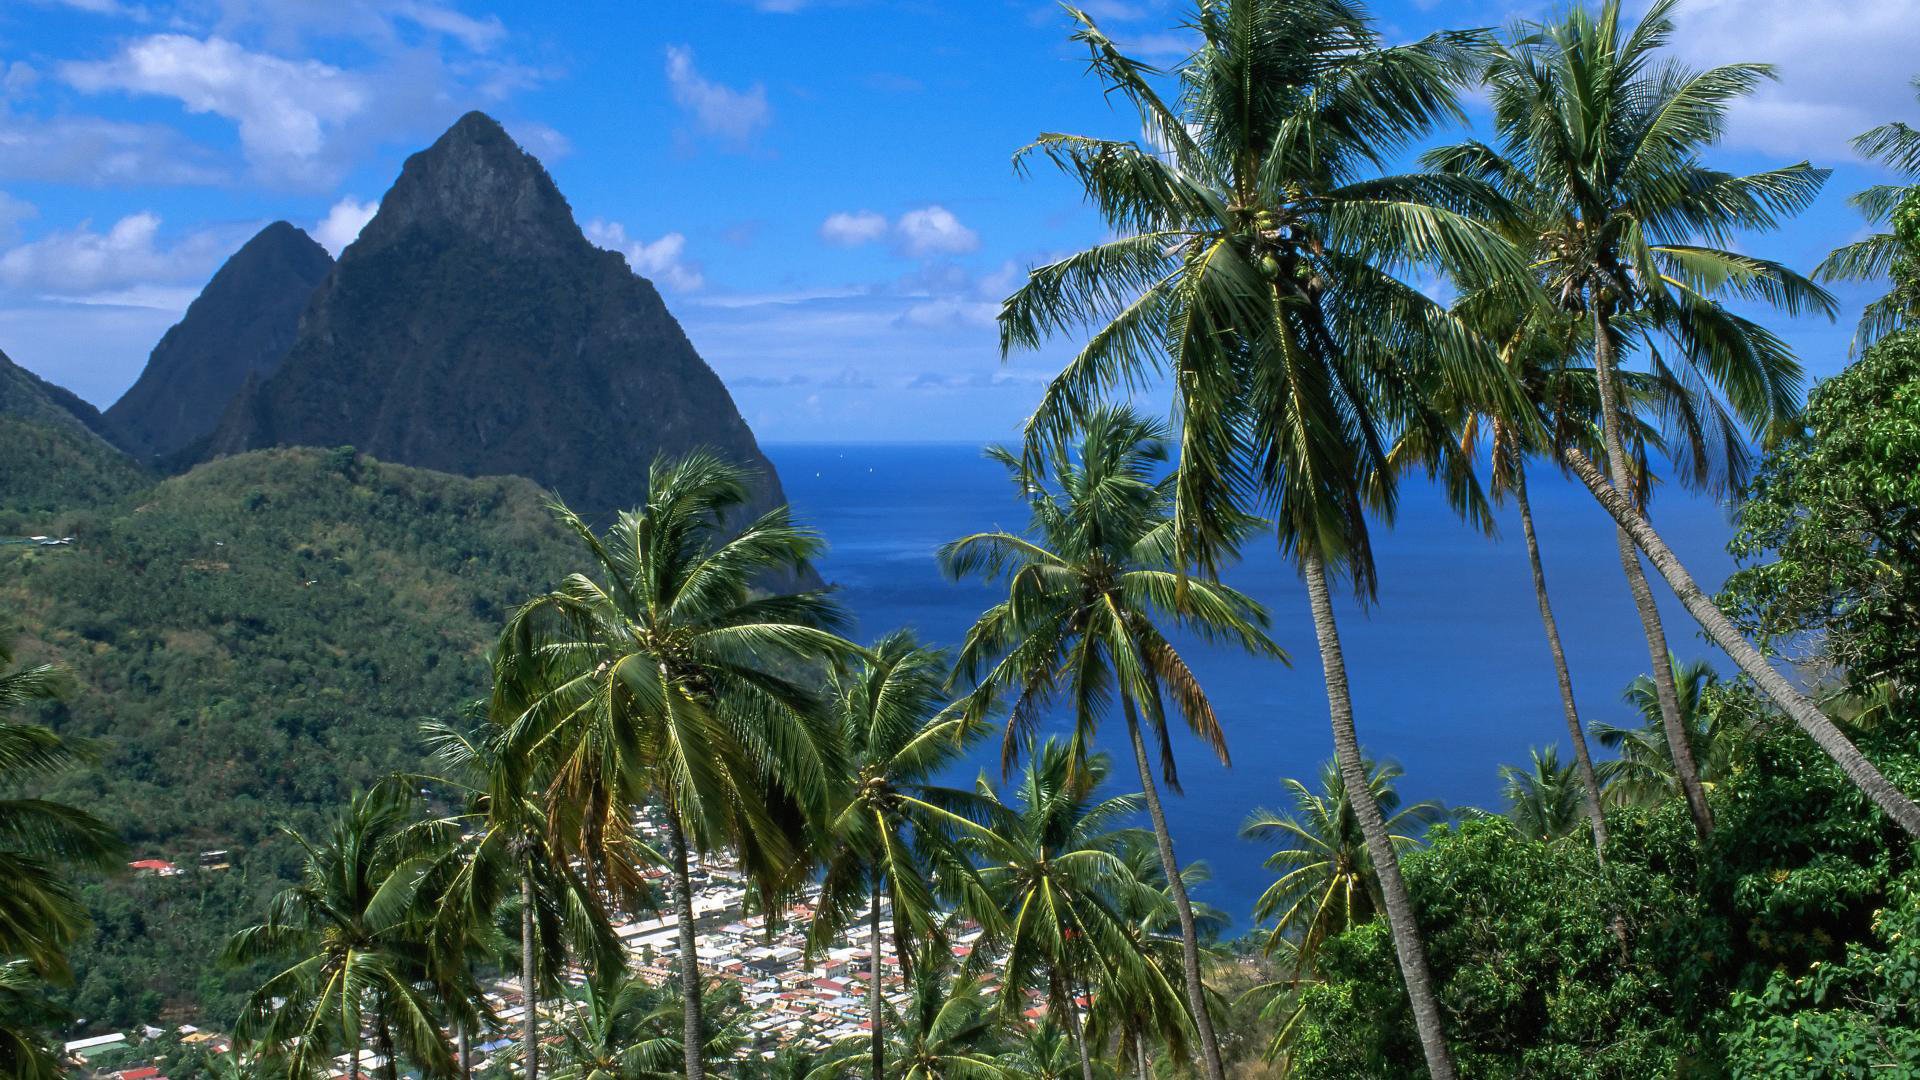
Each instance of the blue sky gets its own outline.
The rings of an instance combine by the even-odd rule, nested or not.
[[[134,379],[148,351],[226,256],[265,222],[284,217],[338,249],[369,214],[405,159],[468,108],[486,109],[548,165],[587,233],[654,281],[763,440],[999,439],[1011,436],[1062,351],[1000,361],[991,316],[1025,267],[1098,239],[1103,230],[1066,181],[1044,172],[1017,178],[1008,155],[1041,129],[1130,136],[1129,116],[1105,104],[1056,7],[1032,0],[504,3],[479,0],[7,0],[0,8],[0,351],[105,407]],[[1757,168],[1809,158],[1836,171],[1818,207],[1781,233],[1752,239],[1750,247],[1808,269],[1827,249],[1863,234],[1844,196],[1886,175],[1853,160],[1846,139],[1884,119],[1920,120],[1908,81],[1920,65],[1920,25],[1909,0],[1690,0],[1681,7],[1681,53],[1692,62],[1762,60],[1780,65],[1781,81],[1741,108],[1717,157],[1727,168]],[[1374,8],[1389,39],[1540,14],[1550,5],[1451,0],[1384,0]],[[1141,56],[1166,63],[1180,53],[1179,4],[1157,0],[1090,0],[1084,6]],[[1848,325],[1869,292],[1844,290],[1842,326],[1768,319],[1797,346],[1811,374],[1829,374],[1845,362]]]

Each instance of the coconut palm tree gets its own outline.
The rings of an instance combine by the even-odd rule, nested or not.
[[[423,778],[455,791],[463,810],[446,820],[466,838],[448,852],[442,878],[431,894],[435,954],[453,975],[466,971],[473,953],[491,946],[494,915],[506,904],[517,910],[519,974],[523,992],[521,1055],[523,1080],[539,1077],[539,1002],[559,986],[570,956],[594,972],[618,969],[625,959],[602,902],[555,841],[530,758],[509,752],[507,729],[492,721],[471,732],[440,721],[428,721],[421,728],[438,774]],[[629,856],[652,866],[664,862],[651,848],[636,842],[629,845]],[[471,1009],[460,1029],[462,1039],[480,1027]]]
[[[297,1077],[330,1068],[331,1058],[345,1049],[351,1077],[359,1077],[363,1030],[371,1023],[377,1053],[385,1059],[387,1076],[396,1077],[401,1053],[428,1075],[447,1076],[457,1069],[454,1051],[444,1034],[426,978],[430,962],[430,928],[416,899],[451,837],[447,830],[419,820],[418,805],[400,781],[388,781],[355,796],[324,839],[316,843],[289,831],[305,857],[299,879],[272,899],[265,922],[237,931],[226,947],[224,958],[231,965],[287,957],[292,963],[267,979],[244,1003],[234,1027],[234,1042],[243,1049],[257,1047]]]
[[[68,1018],[64,1012],[43,996],[44,983],[27,960],[14,960],[0,964],[0,1074],[20,1080],[56,1080],[67,1075],[67,1069],[48,1034]]]
[[[971,971],[955,971],[950,952],[939,943],[927,943],[912,962],[913,974],[907,978],[907,1000],[888,1044],[885,1075],[903,1080],[991,1080],[1018,1075],[1007,1071],[995,1055],[999,1027],[982,978]],[[856,1071],[869,1052],[862,1039],[815,1068],[812,1080],[846,1076]]]
[[[1663,735],[1654,681],[1645,674],[1636,677],[1623,693],[1623,699],[1638,712],[1642,723],[1631,728],[1596,722],[1595,736],[1620,757],[1603,765],[1610,800],[1617,805],[1650,806],[1679,793],[1668,745]],[[1727,777],[1734,740],[1712,698],[1720,676],[1704,660],[1685,663],[1670,657],[1671,677],[1677,689],[1682,721],[1704,787],[1710,790]]]
[[[933,778],[964,755],[976,726],[964,713],[942,710],[947,670],[945,654],[919,645],[909,630],[888,635],[871,648],[871,656],[832,680],[841,725],[840,738],[849,771],[844,784],[837,784],[825,833],[821,895],[808,934],[810,947],[830,944],[863,916],[868,924],[871,1062],[875,1080],[881,1080],[885,1045],[882,952],[882,901],[890,909],[896,955],[904,965],[911,961],[911,943],[941,939],[943,914],[936,896],[935,867],[969,879],[973,872],[956,844],[957,836],[978,830],[984,810],[976,793],[935,783]]]
[[[806,822],[824,819],[830,777],[840,774],[831,705],[803,676],[808,671],[860,652],[833,632],[843,614],[823,591],[764,592],[760,585],[803,567],[823,548],[816,534],[793,525],[786,507],[774,509],[729,536],[719,526],[748,499],[749,474],[707,453],[653,463],[646,506],[623,514],[601,535],[563,507],[557,514],[586,550],[593,572],[571,574],[560,587],[525,604],[508,622],[496,662],[494,713],[507,718],[508,746],[545,764],[548,829],[586,868],[588,884],[623,904],[645,894],[636,858],[635,814],[644,805],[664,810],[671,849],[669,863],[679,928],[686,1075],[701,1080],[700,969],[695,935],[690,860],[692,853],[731,848],[769,906],[807,879]]]
[[[70,979],[66,953],[90,925],[85,906],[65,874],[68,869],[107,871],[118,868],[124,849],[111,828],[84,811],[46,798],[0,797],[0,877],[8,886],[0,891],[0,958],[21,960],[40,979]],[[5,718],[14,710],[60,696],[69,681],[65,670],[51,664],[5,671],[13,662],[10,650],[0,643],[0,785],[14,792],[92,763],[94,749],[86,743],[64,738],[45,726]]]
[[[1529,766],[1525,768],[1509,765],[1502,765],[1503,794],[1508,804],[1506,816],[1520,836],[1537,841],[1557,839],[1571,834],[1579,828],[1584,809],[1581,782],[1574,764],[1561,765],[1556,747],[1531,749]]]
[[[1010,1049],[999,1056],[998,1062],[1007,1075],[1025,1080],[1069,1080],[1080,1075],[1078,1059],[1073,1042],[1061,1026],[1048,1019],[1022,1027]],[[1095,1063],[1096,1076],[1107,1077],[1113,1073],[1104,1063]]]
[[[1263,809],[1255,811],[1242,827],[1242,837],[1278,845],[1263,865],[1281,875],[1257,898],[1253,915],[1257,923],[1275,919],[1270,949],[1282,940],[1291,941],[1294,976],[1311,971],[1320,946],[1329,939],[1372,919],[1385,906],[1370,854],[1338,767],[1329,761],[1322,769],[1317,790],[1292,777],[1283,781],[1294,803],[1291,812],[1283,814]],[[1404,773],[1396,763],[1366,761],[1369,793],[1385,815],[1393,845],[1400,851],[1417,845],[1425,828],[1444,817],[1443,807],[1429,800],[1402,807],[1395,783]]]
[[[1049,1016],[1063,1022],[1080,1055],[1083,1078],[1094,1075],[1078,1002],[1092,986],[1149,1000],[1149,1009],[1179,1011],[1182,995],[1132,936],[1127,913],[1147,901],[1120,852],[1129,844],[1147,842],[1146,832],[1120,824],[1141,810],[1140,795],[1101,796],[1100,789],[1112,770],[1105,754],[1081,755],[1078,743],[1049,739],[1026,750],[1026,765],[1014,788],[1014,803],[1003,803],[984,775],[977,784],[982,795],[1000,803],[993,829],[965,838],[979,859],[980,894],[965,910],[981,922],[992,945],[1005,949],[999,1010],[1005,1018],[1019,1014],[1029,987],[1043,990]]]
[[[1690,759],[1668,670],[1665,633],[1635,547],[1640,548],[1713,641],[1870,796],[1909,832],[1920,836],[1920,810],[1878,772],[1808,698],[1771,667],[1698,586],[1648,520],[1632,493],[1640,482],[1626,445],[1627,403],[1619,375],[1622,350],[1640,342],[1651,360],[1690,384],[1717,389],[1752,432],[1764,436],[1796,414],[1799,404],[1800,367],[1781,339],[1724,306],[1728,298],[1767,303],[1790,313],[1833,313],[1833,299],[1815,284],[1776,262],[1728,250],[1736,233],[1772,227],[1813,200],[1828,174],[1803,163],[1742,177],[1706,167],[1699,154],[1719,137],[1728,106],[1772,75],[1765,65],[1737,64],[1696,72],[1660,60],[1660,51],[1672,33],[1672,0],[1656,0],[1636,27],[1623,27],[1618,0],[1608,0],[1597,14],[1576,6],[1558,24],[1522,26],[1512,41],[1495,47],[1487,68],[1497,131],[1496,144],[1467,143],[1429,158],[1449,173],[1476,176],[1528,203],[1530,215],[1546,223],[1530,249],[1543,253],[1535,270],[1554,305],[1589,322],[1607,471],[1576,445],[1557,446],[1559,456],[1619,524],[1618,547],[1646,636],[1666,733],[1696,829],[1705,837],[1712,818]]]
[[[1136,1071],[1145,1076],[1150,1063],[1149,1043],[1157,1044],[1170,1061],[1189,1060],[1187,1014],[1150,994],[1113,992],[1111,988],[1092,1002],[1087,1016],[1086,1035],[1091,1045],[1116,1047],[1116,1067],[1131,1059]],[[1144,843],[1125,843],[1117,853],[1141,888],[1116,897],[1116,905],[1131,921],[1127,931],[1136,948],[1166,972],[1181,964],[1184,950],[1172,894],[1156,851]],[[1232,923],[1228,914],[1203,903],[1192,904],[1197,933],[1203,942],[1215,940]],[[1181,867],[1182,886],[1189,892],[1211,878],[1210,868],[1201,861]],[[1212,990],[1208,990],[1210,1012],[1217,1012]]]
[[[1151,734],[1167,786],[1180,791],[1170,735],[1170,710],[1226,764],[1229,760],[1224,729],[1204,690],[1163,627],[1181,626],[1210,640],[1229,642],[1257,656],[1287,659],[1266,634],[1267,613],[1247,597],[1219,583],[1184,577],[1172,559],[1174,476],[1159,477],[1167,457],[1166,426],[1121,406],[1091,410],[1072,454],[1058,449],[1032,464],[999,447],[990,452],[1007,467],[1030,512],[1032,523],[1025,535],[999,531],[968,536],[944,546],[939,557],[951,577],[979,574],[1008,582],[1008,599],[989,608],[968,632],[955,673],[978,681],[965,703],[968,717],[983,718],[997,699],[1010,701],[1003,745],[1003,766],[1057,696],[1070,702],[1077,741],[1089,746],[1112,698],[1118,698],[1161,863],[1179,921],[1186,994],[1207,1063],[1220,1056],[1204,996],[1192,905],[1179,869],[1144,735]]]
[[[1894,230],[1876,233],[1833,251],[1814,271],[1816,281],[1858,281],[1892,279],[1892,290],[1866,307],[1857,328],[1854,346],[1857,353],[1892,331],[1920,323],[1920,274],[1912,263],[1912,248],[1920,243],[1920,206],[1914,193],[1920,181],[1920,130],[1895,120],[1857,136],[1852,143],[1862,158],[1879,162],[1901,174],[1908,183],[1869,187],[1849,200],[1873,226],[1895,222]],[[1903,241],[1899,234],[1898,215],[1905,208],[1909,237]],[[1914,79],[1914,88],[1920,93],[1920,78]]]
[[[1126,55],[1083,14],[1079,33],[1109,94],[1137,108],[1147,132],[1141,143],[1047,133],[1021,156],[1045,155],[1077,180],[1118,238],[1036,269],[1001,309],[1002,349],[1032,348],[1053,335],[1087,329],[1087,343],[1048,388],[1028,427],[1029,443],[1063,442],[1095,401],[1118,387],[1171,386],[1181,432],[1174,532],[1180,559],[1211,573],[1232,555],[1248,507],[1271,510],[1282,549],[1297,560],[1307,586],[1328,692],[1336,755],[1380,873],[1397,955],[1431,1072],[1454,1076],[1423,943],[1379,809],[1370,804],[1328,580],[1343,574],[1368,598],[1376,585],[1366,518],[1391,516],[1396,488],[1385,457],[1396,431],[1418,424],[1445,430],[1425,401],[1436,383],[1500,393],[1509,382],[1489,350],[1448,312],[1399,275],[1421,262],[1481,281],[1525,275],[1521,255],[1466,212],[1477,207],[1478,186],[1438,175],[1382,176],[1387,164],[1440,121],[1460,116],[1455,99],[1483,37],[1454,33],[1384,48],[1363,7],[1347,1],[1229,0],[1201,5],[1189,19],[1200,44],[1175,74],[1183,93],[1171,105],[1154,90],[1153,68]]]
[[[669,1080],[680,1075],[684,1060],[682,1003],[676,988],[655,986],[620,969],[609,969],[590,979],[580,993],[552,1057],[552,1080]],[[701,1013],[705,1036],[699,1051],[710,1069],[722,1067],[743,1044],[743,1026],[738,989],[732,984],[709,983],[704,989]]]

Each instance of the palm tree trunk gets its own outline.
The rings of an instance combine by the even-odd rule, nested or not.
[[[1856,786],[1912,837],[1920,838],[1920,809],[1876,768],[1819,709],[1817,705],[1770,665],[1756,648],[1744,638],[1714,602],[1705,594],[1665,542],[1631,503],[1609,485],[1591,460],[1578,450],[1570,447],[1561,450],[1562,459],[1646,554],[1652,564],[1716,645],[1843,770]]]
[[[1658,610],[1632,539],[1624,527],[1616,528],[1616,546],[1641,620],[1648,647],[1663,726],[1679,784],[1699,838],[1704,842],[1710,835],[1714,824],[1693,756],[1690,736],[1682,721],[1671,668],[1671,654]],[[1622,494],[1631,490],[1632,476],[1621,432],[1622,406],[1616,380],[1616,355],[1611,329],[1601,304],[1594,305],[1596,383],[1599,391],[1604,443],[1613,487]]]
[[[1084,1038],[1077,1000],[1072,990],[1072,980],[1063,978],[1057,970],[1053,975],[1056,991],[1056,997],[1064,1000],[1066,1017],[1070,1034],[1077,1051],[1083,1080],[1095,1080]]]
[[[1206,1001],[1200,970],[1196,931],[1192,908],[1178,865],[1132,697],[1123,692],[1121,701],[1156,841],[1160,862],[1174,900],[1181,929],[1183,966],[1188,1000],[1198,1031],[1206,1074],[1209,1080],[1225,1080],[1224,1068]]]
[[[531,854],[526,855],[521,884],[522,916],[522,947],[523,1021],[522,1044],[523,1073],[525,1080],[537,1080],[539,1067],[539,1046],[538,1039],[536,941],[537,927]]]
[[[1604,862],[1607,839],[1601,791],[1577,708],[1568,667],[1550,601],[1527,491],[1524,462],[1515,459],[1513,489],[1520,518],[1538,606],[1554,667],[1565,718],[1586,800],[1586,808],[1599,861]]]
[[[458,1074],[461,1080],[471,1080],[470,1043],[469,1033],[464,1023],[460,1027],[457,1036],[457,1062]]]
[[[1143,1033],[1135,1033],[1135,1045],[1138,1080],[1149,1080],[1147,1042]]]
[[[350,1018],[351,1040],[348,1073],[349,1080],[360,1080],[361,1076],[360,1061],[362,1041],[362,1035],[360,1018],[357,1014]]]
[[[884,1045],[882,1025],[883,998],[880,927],[880,897],[881,875],[875,872],[870,897],[869,927],[870,935],[870,982],[871,1068],[873,1080],[883,1080],[884,1068]]]
[[[383,1059],[383,1070],[388,1080],[398,1080],[397,1056],[392,1035],[392,1031],[388,1008],[383,1000],[378,1010],[377,1029],[378,1034],[379,1052]]]
[[[669,810],[668,817],[671,836],[675,895],[679,921],[680,970],[683,999],[683,1043],[686,1077],[690,1080],[704,1080],[703,1030],[700,974],[699,970],[687,839],[677,811]]]
[[[1310,546],[1302,546],[1302,564],[1324,672],[1337,763],[1347,795],[1359,823],[1380,890],[1384,908],[1428,1068],[1433,1080],[1454,1080],[1457,1072],[1446,1041],[1425,947],[1381,810],[1370,788],[1355,728],[1344,658],[1331,605],[1324,562]]]

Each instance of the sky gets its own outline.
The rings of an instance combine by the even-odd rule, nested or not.
[[[711,0],[682,4],[617,0],[0,0],[0,352],[105,408],[136,378],[148,352],[230,252],[272,219],[291,220],[337,253],[372,213],[404,161],[468,109],[487,110],[549,168],[587,235],[654,282],[763,441],[985,440],[1011,438],[1072,343],[1002,360],[992,316],[1027,268],[1101,239],[1105,230],[1068,180],[1041,167],[1019,176],[1010,155],[1042,130],[1134,138],[1138,120],[1105,100],[1058,6],[1033,0]],[[1848,138],[1887,119],[1920,120],[1910,80],[1920,67],[1920,25],[1909,0],[1682,0],[1675,52],[1695,65],[1755,60],[1777,64],[1779,80],[1739,107],[1713,162],[1746,171],[1807,159],[1835,171],[1817,206],[1778,233],[1745,239],[1746,248],[1809,270],[1828,249],[1866,234],[1845,196],[1890,176],[1853,156]],[[1381,0],[1372,7],[1388,41],[1550,14],[1553,5],[1475,0]],[[1083,7],[1138,58],[1171,65],[1188,45],[1175,0],[1084,0]],[[1843,288],[1841,322],[1766,316],[1818,378],[1845,365],[1851,324],[1871,290]]]

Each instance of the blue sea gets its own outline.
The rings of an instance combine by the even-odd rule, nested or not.
[[[1505,508],[1497,538],[1481,537],[1455,517],[1433,489],[1413,480],[1404,488],[1397,522],[1375,535],[1380,581],[1379,602],[1364,608],[1348,599],[1339,610],[1361,741],[1371,756],[1400,762],[1404,797],[1499,809],[1499,765],[1526,761],[1529,747],[1558,744],[1567,760],[1565,728],[1531,584],[1517,514]],[[824,532],[830,549],[821,571],[838,586],[866,640],[899,626],[913,626],[924,640],[953,647],[996,593],[978,582],[950,583],[933,556],[940,544],[975,531],[1024,528],[1026,514],[1003,470],[972,445],[774,444],[766,447],[799,518]],[[1283,777],[1312,780],[1332,752],[1325,697],[1303,585],[1269,541],[1249,544],[1246,559],[1225,577],[1273,612],[1273,637],[1293,655],[1292,667],[1198,644],[1188,656],[1227,728],[1232,765],[1226,768],[1183,730],[1176,745],[1185,797],[1168,797],[1167,811],[1181,861],[1206,860],[1213,877],[1198,896],[1235,916],[1234,933],[1247,931],[1253,901],[1270,880],[1263,847],[1239,838],[1240,825],[1256,807],[1285,808]],[[1650,659],[1618,561],[1611,521],[1576,482],[1541,468],[1529,479],[1546,572],[1584,719],[1632,721],[1620,693]],[[1715,590],[1733,566],[1723,547],[1732,532],[1726,508],[1708,498],[1669,488],[1658,492],[1651,511],[1663,534],[1705,589]],[[1683,658],[1710,658],[1725,667],[1672,596],[1662,595],[1670,643]],[[1116,723],[1101,736],[1131,779],[1122,729]],[[978,751],[979,765],[998,779],[998,741]]]

